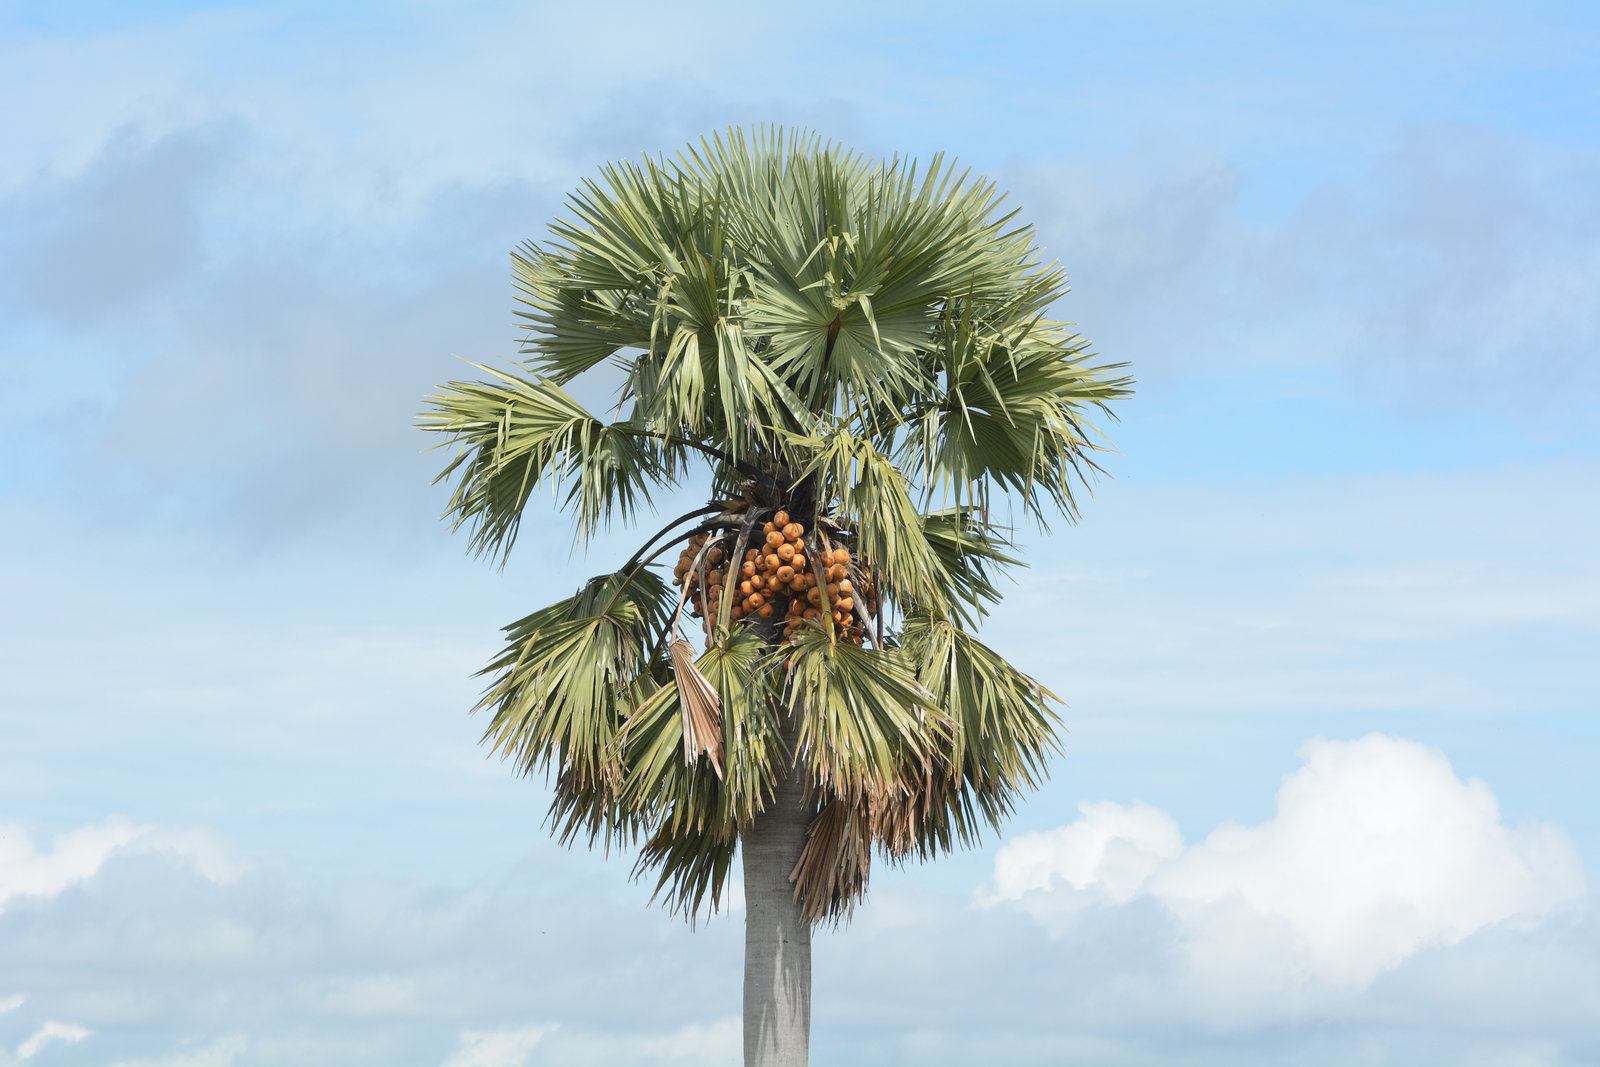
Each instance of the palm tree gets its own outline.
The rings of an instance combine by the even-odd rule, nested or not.
[[[505,558],[534,491],[555,487],[583,543],[609,522],[631,520],[656,491],[707,472],[710,502],[664,526],[617,569],[507,627],[505,649],[486,668],[487,743],[525,772],[545,771],[553,782],[552,829],[563,840],[639,847],[636,872],[655,876],[657,895],[690,918],[723,900],[736,854],[742,854],[746,923],[744,1036],[746,1064],[801,1065],[808,1061],[811,928],[847,919],[865,893],[874,854],[891,863],[934,856],[998,827],[1021,791],[1039,783],[1054,742],[1053,696],[972,636],[1013,556],[996,513],[1003,505],[1038,520],[1076,514],[1074,491],[1094,466],[1087,414],[1130,391],[1116,367],[1091,365],[1082,339],[1047,312],[1067,288],[1060,268],[1041,263],[1029,229],[1002,212],[996,187],[935,160],[874,162],[806,134],[729,131],[669,159],[607,165],[569,199],[570,218],[551,223],[551,239],[512,254],[525,328],[524,369],[444,386],[421,421],[457,448],[439,478],[454,480],[449,512],[477,552]],[[604,363],[624,375],[613,419],[590,414],[564,387]]]

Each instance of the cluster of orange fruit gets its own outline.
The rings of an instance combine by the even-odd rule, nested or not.
[[[723,546],[716,542],[705,553],[706,604],[714,614],[728,580],[737,581],[731,616],[736,621],[753,615],[762,620],[781,619],[783,638],[787,642],[803,620],[822,619],[824,592],[834,623],[858,646],[863,640],[862,626],[855,608],[858,601],[869,618],[878,610],[870,578],[852,566],[850,549],[842,547],[822,551],[815,567],[804,546],[805,527],[780,510],[762,529],[762,544],[747,550],[734,575],[730,579],[722,565],[726,559]],[[675,584],[688,583],[696,617],[703,615],[703,606],[693,594],[701,582],[693,564],[706,544],[706,535],[696,535],[682,552],[675,573]]]

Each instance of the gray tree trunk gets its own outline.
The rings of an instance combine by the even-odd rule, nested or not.
[[[805,794],[805,771],[798,763],[778,785],[772,804],[756,819],[741,841],[746,913],[746,935],[743,1004],[744,1060],[746,1067],[807,1067],[811,993],[811,930],[795,900],[789,876],[803,849],[810,813]]]

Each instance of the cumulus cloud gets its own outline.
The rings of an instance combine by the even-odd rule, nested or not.
[[[1284,780],[1274,818],[1255,826],[1223,824],[1198,843],[1186,846],[1172,817],[1148,805],[1084,804],[1077,821],[1054,831],[1021,835],[999,850],[987,902],[1017,906],[1060,935],[1087,909],[1149,898],[1174,915],[1192,973],[1218,980],[1309,982],[1355,992],[1425,948],[1453,945],[1500,922],[1543,919],[1584,899],[1587,890],[1581,857],[1562,829],[1539,821],[1506,827],[1491,789],[1479,779],[1460,780],[1441,751],[1416,743],[1374,733],[1353,742],[1309,741],[1302,749],[1303,766]]]
[[[11,898],[23,896],[52,896],[93,876],[112,855],[119,853],[164,853],[183,859],[208,878],[218,882],[236,876],[242,869],[216,834],[200,829],[169,829],[133,823],[124,818],[114,817],[102,823],[67,831],[55,837],[50,851],[38,851],[26,829],[14,822],[0,821],[0,912]]]

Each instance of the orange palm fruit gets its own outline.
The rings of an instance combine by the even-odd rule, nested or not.
[[[766,535],[766,541],[767,545],[774,547],[786,542],[781,532],[774,530]]]
[[[847,578],[841,578],[838,583],[839,591],[842,594],[850,594],[852,591],[852,582]]]
[[[848,612],[852,611],[854,604],[853,598],[848,596],[841,596],[838,601],[838,605],[841,611]]]
[[[759,573],[748,580],[753,592],[766,589],[767,580],[765,575]]]
[[[712,547],[707,554],[707,559],[710,564],[715,565],[720,563],[724,557],[724,553],[722,547]]]
[[[765,557],[766,568],[770,572],[775,572],[782,564],[780,557],[775,554],[770,554]]]
[[[812,587],[807,594],[807,599],[811,605],[820,605],[821,601],[821,592],[817,587]]]
[[[794,557],[795,553],[795,549],[792,544],[785,542],[777,547],[776,554],[785,562],[791,561]]]
[[[784,526],[783,532],[787,540],[791,542],[798,542],[804,534],[804,528],[800,523],[792,522]]]
[[[774,526],[780,528],[786,525],[790,522],[790,516],[785,510],[779,510],[774,516],[772,521]]]
[[[771,618],[773,614],[773,606],[770,604],[764,604],[758,608],[758,613],[761,618]]]
[[[841,592],[838,582],[828,582],[827,587],[830,600],[837,600]]]
[[[744,578],[748,578],[752,576],[756,573],[756,568],[753,562],[748,561],[741,565],[740,572]]]
[[[754,592],[754,587],[752,581],[747,579],[740,583],[739,588],[742,593],[747,596]]]
[[[791,566],[786,565],[778,567],[777,576],[780,583],[786,584],[791,583],[796,573]]]
[[[820,610],[814,607],[805,610],[802,617],[807,620],[815,621],[820,619],[821,615]]]
[[[766,598],[761,592],[756,592],[749,595],[749,601],[753,607],[758,609],[766,603]]]

